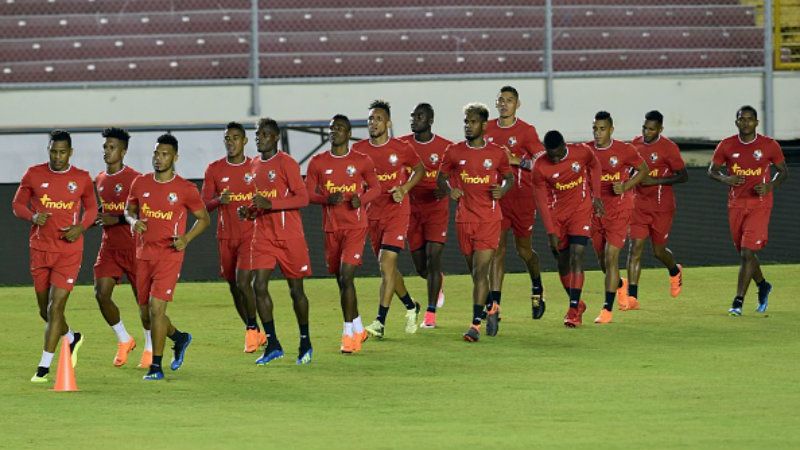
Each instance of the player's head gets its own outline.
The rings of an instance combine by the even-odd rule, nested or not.
[[[68,131],[61,129],[50,131],[48,147],[50,168],[55,171],[61,171],[66,170],[69,166],[69,160],[73,152],[70,133]]]
[[[471,103],[464,106],[464,126],[465,138],[468,140],[473,140],[481,138],[484,133],[489,114],[487,106],[481,103]]]
[[[642,134],[643,138],[646,143],[651,143],[657,140],[660,135],[663,131],[663,116],[658,110],[653,110],[646,113],[642,129]]]
[[[379,138],[388,134],[388,131],[391,126],[391,108],[389,103],[385,100],[377,99],[372,102],[369,106],[368,125],[368,132],[371,139]]]
[[[124,129],[113,127],[103,129],[102,135],[105,139],[103,146],[103,151],[104,162],[108,165],[116,164],[121,162],[126,154],[130,138],[130,134]]]
[[[431,105],[427,103],[420,103],[415,108],[411,114],[410,126],[413,133],[421,133],[430,132],[434,119],[434,111]]]
[[[158,137],[153,156],[153,168],[156,173],[162,173],[174,170],[174,165],[178,158],[178,140],[169,132]]]
[[[258,152],[264,154],[264,153],[271,154],[277,152],[278,143],[280,140],[280,128],[277,122],[271,118],[263,118],[258,121],[256,136],[256,143]]]
[[[545,134],[543,142],[547,156],[551,161],[555,163],[561,160],[566,153],[566,144],[563,136],[558,130],[551,130]]]
[[[749,105],[744,105],[737,110],[735,123],[739,131],[740,136],[749,136],[754,135],[759,122],[757,118],[757,113],[756,109]]]
[[[610,113],[606,111],[600,111],[595,114],[593,125],[593,134],[595,145],[602,148],[607,147],[611,143],[613,131],[613,120]]]
[[[346,147],[351,137],[351,123],[348,117],[342,114],[335,114],[332,119],[329,126],[329,138],[333,147],[340,147],[344,146]]]
[[[500,118],[512,118],[516,117],[516,112],[520,105],[518,92],[513,86],[502,86],[499,92],[496,101],[496,107]]]
[[[244,152],[244,148],[248,141],[246,137],[246,133],[242,124],[232,121],[227,124],[224,139],[224,143],[226,150],[228,159],[238,159]]]

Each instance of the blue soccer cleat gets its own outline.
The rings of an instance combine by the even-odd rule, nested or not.
[[[297,365],[304,365],[309,364],[312,362],[313,350],[312,348],[308,348],[303,354],[299,356],[296,362]]]
[[[284,357],[284,353],[282,349],[275,349],[277,350],[266,351],[265,349],[265,353],[263,356],[256,360],[256,365],[262,366],[267,365],[274,360],[279,359]]]
[[[150,372],[147,374],[143,376],[143,380],[148,381],[154,381],[163,380],[165,376],[164,375],[163,371],[159,370],[158,371]]]
[[[734,317],[738,317],[742,315],[742,309],[739,307],[733,307],[729,309],[728,312],[729,315]]]
[[[768,305],[768,298],[770,293],[772,289],[772,285],[768,282],[764,282],[765,286],[763,289],[759,286],[758,293],[758,304],[756,312],[761,313],[765,313],[767,309]]]
[[[179,370],[184,361],[185,354],[188,347],[192,341],[192,335],[189,333],[185,333],[185,338],[179,341],[176,341],[173,347],[174,353],[173,359],[170,366],[173,371]]]

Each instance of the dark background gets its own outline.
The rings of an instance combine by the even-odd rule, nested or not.
[[[689,167],[689,182],[675,187],[678,207],[670,238],[669,245],[679,262],[686,266],[738,265],[738,258],[729,235],[727,217],[727,187],[709,179],[703,167]],[[761,261],[767,263],[800,263],[798,248],[798,229],[795,215],[800,208],[800,165],[791,164],[789,178],[776,192],[769,233],[769,244],[760,254]],[[2,235],[0,266],[0,285],[32,284],[29,272],[28,239],[29,223],[18,219],[11,213],[11,203],[17,184],[0,184],[0,204],[5,205],[5,213],[0,214],[0,224]],[[218,280],[218,254],[213,226],[189,246],[181,275],[182,281]],[[320,206],[312,205],[302,210],[306,237],[308,242],[314,276],[328,276],[324,261]],[[78,283],[92,284],[92,267],[99,247],[100,229],[94,228],[86,232],[84,259]],[[452,214],[448,242],[444,254],[444,273],[466,273],[466,266],[458,248]],[[555,271],[555,261],[548,249],[542,224],[537,220],[534,235],[534,248],[539,253],[543,272]],[[378,265],[367,244],[365,251],[364,265],[359,269],[359,275],[379,275]],[[510,241],[506,267],[509,272],[523,272],[524,268]],[[405,274],[414,274],[414,268],[406,251],[401,257],[401,271]],[[648,244],[641,265],[648,267],[659,267],[660,263],[652,257]],[[585,254],[588,269],[598,268],[590,246]],[[628,254],[626,248],[620,259],[622,266]],[[211,220],[215,224],[215,213]]]

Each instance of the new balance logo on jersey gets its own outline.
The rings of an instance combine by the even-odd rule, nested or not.
[[[229,181],[229,177],[223,177],[221,180],[221,182],[227,182]]]
[[[40,185],[41,188],[45,189],[49,187],[49,183],[45,182]]]
[[[490,184],[490,175],[480,176],[470,176],[466,171],[462,171],[460,175],[461,181],[467,184]]]
[[[621,180],[621,174],[620,172],[619,172],[612,173],[607,173],[602,175],[601,177],[601,181],[606,182],[622,181]]]
[[[326,169],[324,173],[327,175],[329,175],[333,174],[333,169]]]
[[[559,178],[560,174],[560,173],[557,172],[552,175],[553,180],[554,179],[555,179]]]
[[[72,201],[67,202],[61,201],[55,201],[46,194],[40,198],[40,201],[43,206],[48,209],[67,210],[72,209],[76,202]]]

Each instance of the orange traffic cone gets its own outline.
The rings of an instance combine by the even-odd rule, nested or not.
[[[67,337],[63,337],[62,340],[57,373],[55,385],[53,390],[59,392],[67,392],[78,391],[73,367],[71,361],[71,354],[69,342]]]

